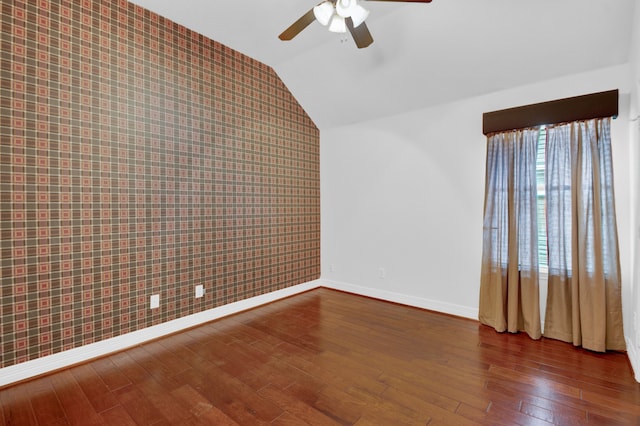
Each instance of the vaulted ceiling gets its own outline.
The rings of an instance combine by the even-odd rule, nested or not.
[[[435,0],[431,3],[360,2],[371,12],[366,22],[375,42],[366,49],[357,49],[350,37],[329,32],[316,21],[291,41],[281,42],[277,36],[294,21],[317,4],[319,0],[134,0],[131,1],[273,67],[320,129],[368,120],[562,76],[622,64],[628,61],[634,7],[640,7],[640,0]]]

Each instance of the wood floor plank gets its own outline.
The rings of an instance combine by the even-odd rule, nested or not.
[[[279,390],[271,386],[267,386],[259,391],[259,394],[277,405],[284,410],[291,413],[295,416],[302,419],[307,423],[311,425],[340,425],[341,423],[333,419],[297,398]]]
[[[100,414],[103,420],[105,425],[133,426],[139,425],[133,420],[129,414],[126,409],[118,405],[105,411]]]
[[[136,363],[144,368],[149,375],[169,389],[173,389],[179,385],[172,379],[176,374],[183,369],[183,365],[178,365],[176,370],[167,362],[163,359],[164,353],[157,353],[147,350],[147,345],[146,345],[130,349],[127,353]]]
[[[353,424],[360,419],[367,409],[366,401],[333,386],[326,386],[318,390],[317,396],[313,402],[313,407],[331,418],[343,420],[347,424]],[[298,390],[295,384],[284,391],[293,396],[297,396],[304,393],[304,387]]]
[[[477,377],[462,373],[456,369],[452,369],[446,364],[419,361],[409,362],[402,362],[391,359],[383,358],[387,364],[397,367],[380,376],[380,380],[385,383],[391,380],[401,380],[415,386],[424,387],[428,392],[437,393],[440,397],[466,403],[481,410],[486,410],[491,403],[491,399],[483,395],[486,377]],[[442,386],[445,382],[448,386]],[[387,383],[392,387],[392,383]]]
[[[259,395],[250,387],[235,377],[230,376],[213,364],[209,363],[207,368],[196,370],[192,369],[180,373],[178,379],[194,388],[210,402],[239,424],[267,424],[282,414],[282,410]]]
[[[514,423],[512,417],[506,418],[499,418],[492,413],[491,418],[491,422],[487,421],[490,416],[488,410],[482,410],[475,407],[470,406],[462,402],[457,409],[456,414],[469,420],[475,422],[479,424],[490,424],[493,426],[512,426]]]
[[[391,389],[398,389],[410,396],[418,398],[423,401],[451,412],[455,412],[459,405],[460,401],[442,394],[427,384],[426,386],[421,384],[419,385],[414,382],[405,381],[397,377],[388,375],[384,375],[381,379]]]
[[[619,425],[640,424],[640,390],[624,353],[592,353],[562,342],[545,339],[535,341],[522,334],[502,334],[473,321],[326,289],[317,289],[212,322],[34,380],[0,389],[0,425],[109,425],[113,424],[176,425],[238,424],[243,425],[453,425]]]
[[[490,407],[485,418],[480,422],[483,424],[490,424],[497,423],[515,425],[546,426],[549,426],[554,424],[525,414],[517,410],[512,410],[508,408],[502,407],[496,404]]]
[[[128,379],[130,383],[139,383],[145,381],[150,375],[148,371],[131,357],[129,351],[123,351],[110,356],[109,359],[124,376]]]
[[[525,395],[522,399],[522,406],[521,411],[525,411],[529,405],[531,406],[546,410],[552,413],[553,417],[553,422],[556,424],[584,424],[587,422],[588,418],[586,410],[579,406],[573,405],[559,401],[539,397],[531,395]]]
[[[94,408],[96,412],[100,413],[111,408],[115,407],[118,403],[116,398],[109,390],[98,374],[93,369],[90,364],[83,364],[71,369],[71,372],[82,389],[87,398]]]
[[[637,417],[635,416],[623,413],[611,413],[611,415],[604,414],[598,413],[589,413],[588,422],[589,425],[606,426],[623,426],[636,425],[639,423]]]
[[[110,358],[100,358],[91,363],[91,366],[95,372],[99,375],[107,387],[111,391],[116,390],[131,384],[131,381],[115,366]]]
[[[82,389],[69,370],[65,370],[47,377],[50,381],[65,413],[66,418],[69,424],[74,425],[98,425],[103,424],[103,420],[98,414],[93,406],[89,401]]]
[[[397,404],[381,395],[374,395],[369,393],[365,390],[356,388],[351,388],[345,392],[366,403],[366,409],[358,420],[353,424],[360,425],[390,425],[394,424],[409,425],[425,425],[432,420],[428,413],[423,413],[419,412],[400,404]]]
[[[297,426],[308,425],[308,423],[301,419],[288,412],[284,412],[282,415],[275,419],[271,424],[273,426]]]
[[[171,424],[182,425],[194,420],[194,418],[185,411],[183,405],[172,396],[170,392],[156,381],[150,378],[149,379],[137,384],[137,386],[163,417],[165,419]]]
[[[280,389],[284,389],[296,383],[301,383],[307,388],[314,389],[322,386],[321,382],[305,372],[293,367],[287,363],[277,359],[273,359],[266,363],[255,368],[244,371],[237,377],[256,391],[268,385],[272,385]]]
[[[173,374],[191,368],[187,360],[178,356],[168,349],[158,341],[154,341],[140,347],[146,351],[146,352],[161,362],[166,366],[168,366],[171,374]]]
[[[132,419],[138,424],[144,425],[149,424],[159,424],[167,422],[161,411],[157,409],[142,390],[136,385],[132,384],[119,389],[114,392],[120,404],[127,412]]]
[[[25,384],[1,391],[1,396],[0,400],[2,403],[4,415],[4,420],[6,425],[37,425],[37,420],[33,411],[30,396],[27,392]]]
[[[347,369],[340,369],[326,368],[326,364],[323,364],[320,359],[314,360],[308,360],[295,356],[290,356],[287,360],[290,364],[321,381],[332,385],[342,389],[346,389],[352,387],[357,387],[368,391],[375,394],[381,394],[388,387],[376,378],[365,376],[361,376]]]
[[[532,390],[526,393],[535,394],[536,391],[544,395],[540,396],[559,395],[563,395],[576,398],[579,398],[581,394],[581,389],[575,386],[569,386],[563,383],[556,382],[542,378],[536,375],[526,374],[496,365],[491,365],[490,372],[493,380],[504,380]]]
[[[29,394],[33,411],[39,424],[52,424],[61,422],[65,417],[64,411],[53,388],[51,381],[46,379],[36,379],[27,384],[26,390]]]
[[[390,387],[385,392],[383,396],[391,401],[420,413],[428,413],[432,420],[432,421],[442,422],[442,424],[473,425],[476,423],[458,415],[454,412],[449,411],[422,399],[420,397],[409,394],[400,389]]]
[[[270,422],[281,415],[282,411],[277,405],[264,398],[250,387],[237,378],[226,375],[223,371],[219,371],[214,375],[208,375],[208,386],[202,389],[202,393],[210,397],[214,396],[218,402],[222,399],[224,405],[230,408],[230,412],[235,414],[235,416],[229,416],[240,423],[246,423],[245,413],[252,415],[250,421],[256,422],[260,421],[265,422]],[[240,409],[244,413],[239,413]]]
[[[236,422],[215,406],[208,400],[189,385],[185,385],[172,391],[172,394],[187,407],[188,411],[196,418],[213,425],[230,426],[239,424]]]

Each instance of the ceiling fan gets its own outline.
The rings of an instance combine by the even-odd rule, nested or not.
[[[279,38],[284,41],[293,39],[297,35],[315,20],[317,20],[324,26],[328,26],[330,32],[344,33],[348,30],[351,34],[358,48],[364,48],[370,45],[374,41],[364,21],[367,17],[369,12],[359,4],[358,0],[325,0],[310,10],[279,35]],[[366,0],[370,1],[405,2],[425,3],[429,3],[433,0]]]

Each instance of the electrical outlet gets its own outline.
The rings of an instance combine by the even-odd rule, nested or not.
[[[334,264],[330,264],[329,270],[331,271],[329,272],[335,272],[335,266]]]
[[[385,269],[381,267],[379,269],[379,273],[378,275],[380,279],[384,279],[385,277]]]
[[[195,298],[202,298],[204,295],[204,286],[202,285],[197,285],[195,288]]]
[[[154,309],[159,308],[160,302],[160,294],[150,295],[150,309]]]

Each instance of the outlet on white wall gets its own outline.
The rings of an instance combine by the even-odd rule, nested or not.
[[[150,295],[150,309],[154,309],[159,308],[160,302],[160,294]]]

